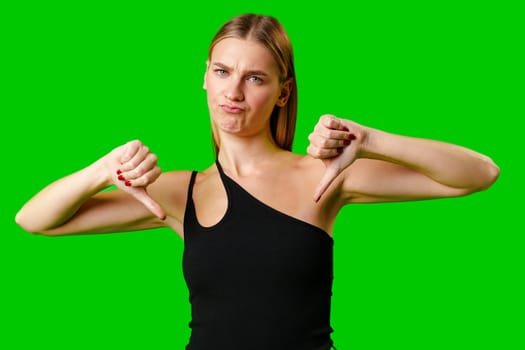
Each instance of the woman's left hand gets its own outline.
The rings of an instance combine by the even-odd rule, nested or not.
[[[308,154],[314,158],[322,160],[326,167],[326,171],[317,188],[314,195],[314,200],[317,202],[336,177],[359,157],[362,146],[366,139],[366,130],[363,126],[348,120],[338,118],[332,115],[322,115],[319,120],[313,131],[309,136],[310,143],[307,149]]]

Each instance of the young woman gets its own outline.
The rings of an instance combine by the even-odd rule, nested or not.
[[[331,115],[322,116],[310,136],[307,156],[291,153],[297,107],[297,97],[292,50],[288,37],[278,21],[273,17],[248,14],[233,18],[221,28],[211,43],[204,84],[207,94],[218,161],[203,172],[177,171],[161,173],[155,155],[139,141],[132,141],[115,149],[86,168],[52,183],[26,203],[16,216],[17,222],[27,231],[53,236],[72,234],[113,232],[170,227],[185,241],[183,269],[190,293],[192,307],[191,336],[187,349],[194,350],[272,349],[323,350],[335,348],[331,339],[330,308],[332,281],[332,229],[335,218],[344,205],[354,203],[413,200],[460,196],[486,189],[498,178],[499,168],[487,157],[459,146],[436,141],[395,135]],[[107,192],[101,191],[115,184],[119,189]]]

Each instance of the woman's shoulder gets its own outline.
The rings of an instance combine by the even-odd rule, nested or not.
[[[155,183],[158,183],[163,185],[167,185],[171,187],[173,185],[179,185],[180,182],[187,182],[190,178],[193,171],[189,170],[172,170],[170,171],[164,171],[159,177]],[[178,187],[180,186],[175,186]]]
[[[152,184],[157,192],[161,192],[165,196],[169,196],[172,200],[177,199],[182,202],[185,202],[187,195],[191,179],[193,173],[196,173],[195,182],[197,184],[204,182],[214,177],[218,172],[214,162],[209,167],[202,170],[175,170],[163,172],[154,184]]]
[[[307,191],[313,195],[317,189],[326,171],[326,165],[322,160],[316,159],[308,155],[296,155],[295,160],[291,162],[292,166],[290,169],[289,177],[288,181],[297,181],[305,191]],[[327,190],[327,192],[323,195],[324,201],[339,203],[341,193],[341,189],[345,178],[338,176],[333,182]]]
[[[323,162],[308,155],[297,154],[295,153],[290,153],[289,157],[290,157],[288,164],[291,168],[291,170],[297,170],[306,174],[312,174],[315,176],[323,173],[325,168]]]
[[[268,178],[273,179],[272,181],[286,183],[290,190],[293,188],[300,188],[305,189],[310,187],[314,188],[323,175],[325,168],[323,162],[315,159],[310,156],[288,152],[281,154],[280,158],[271,166],[267,170],[272,174],[268,174]]]
[[[185,201],[188,187],[192,172],[188,170],[176,170],[172,171],[166,171],[161,174],[157,180],[148,187],[148,192],[155,198],[164,203],[168,203],[177,205]]]
[[[167,213],[168,218],[165,223],[177,232],[182,232],[182,225],[188,194],[188,189],[191,177],[192,171],[185,170],[164,171],[155,182],[148,186],[147,190],[151,197],[159,203]]]

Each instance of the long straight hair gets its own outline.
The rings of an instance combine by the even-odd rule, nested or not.
[[[218,42],[224,39],[230,38],[234,38],[246,40],[253,40],[261,44],[270,50],[278,66],[280,84],[291,79],[291,88],[289,97],[286,104],[283,107],[275,106],[271,114],[270,123],[271,134],[276,145],[285,150],[291,151],[295,132],[298,100],[292,46],[289,37],[280,23],[276,18],[270,16],[251,14],[243,14],[230,20],[223,25],[216,34],[210,45],[208,53],[208,59],[211,59],[213,49]],[[215,152],[217,156],[220,146],[220,142],[216,128],[212,120],[212,134]]]

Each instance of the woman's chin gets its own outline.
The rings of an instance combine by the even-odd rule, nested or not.
[[[220,130],[230,133],[237,133],[241,131],[241,128],[238,121],[234,120],[225,120],[227,121],[222,121],[219,123],[218,123]]]

